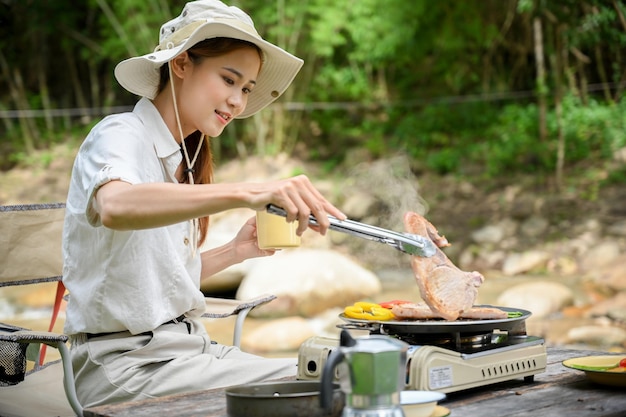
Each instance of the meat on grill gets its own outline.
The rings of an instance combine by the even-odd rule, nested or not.
[[[453,321],[460,317],[463,312],[469,310],[473,305],[476,299],[479,286],[484,282],[484,277],[478,271],[468,272],[462,271],[452,263],[440,248],[450,245],[444,236],[440,236],[436,228],[422,216],[413,212],[407,212],[404,217],[404,225],[407,232],[428,237],[437,245],[436,254],[430,257],[411,256],[411,265],[423,300],[438,317]]]
[[[405,319],[424,320],[441,318],[437,313],[433,312],[427,304],[423,303],[405,303],[401,304],[392,305],[391,312],[399,319]],[[508,313],[501,309],[494,307],[477,307],[475,306],[461,313],[458,318],[462,319],[481,320],[485,320],[504,319],[508,318]]]

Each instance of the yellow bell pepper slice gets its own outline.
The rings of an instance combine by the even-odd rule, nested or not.
[[[365,302],[358,302],[353,305],[345,307],[344,313],[347,317],[359,319],[381,321],[386,321],[396,318],[389,309],[384,308],[378,304]]]

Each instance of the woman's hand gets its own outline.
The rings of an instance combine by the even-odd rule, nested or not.
[[[234,238],[230,243],[232,246],[235,253],[235,259],[239,259],[238,263],[247,259],[259,257],[270,256],[274,254],[277,250],[271,249],[262,250],[258,247],[257,238],[256,217],[251,217],[242,227]]]
[[[202,269],[201,276],[203,281],[210,278],[213,275],[235,264],[242,262],[247,259],[259,257],[270,256],[274,254],[277,250],[269,249],[265,250],[259,249],[257,242],[256,225],[256,217],[251,217],[242,227],[234,238],[229,242],[221,246],[206,251],[201,254],[202,260]]]
[[[296,232],[300,237],[309,225],[309,216],[313,213],[319,225],[314,229],[324,236],[330,224],[327,215],[331,215],[341,220],[345,220],[346,216],[326,199],[313,185],[307,176],[300,175],[295,177],[263,184],[262,189],[255,193],[251,206],[256,210],[264,210],[268,204],[273,204],[284,209],[287,213],[286,218],[288,222],[298,220],[299,224]]]

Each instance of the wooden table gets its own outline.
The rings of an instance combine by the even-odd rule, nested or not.
[[[497,384],[460,392],[447,394],[447,398],[439,404],[451,409],[451,417],[513,417],[530,416],[553,417],[611,417],[626,416],[626,388],[598,385],[588,381],[584,373],[564,367],[561,362],[570,358],[591,355],[607,355],[605,352],[548,348],[548,364],[545,372],[535,375],[534,382],[524,382],[522,378]],[[169,396],[156,399],[102,406],[85,410],[84,417],[133,417],[169,415],[179,417],[227,417],[224,389],[217,389]]]

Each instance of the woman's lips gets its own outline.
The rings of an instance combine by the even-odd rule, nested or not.
[[[225,124],[229,122],[232,117],[231,115],[227,113],[223,113],[217,110],[215,112],[220,120]]]

